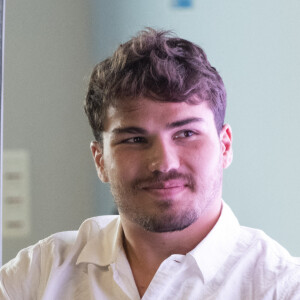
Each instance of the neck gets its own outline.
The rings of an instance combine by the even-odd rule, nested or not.
[[[139,225],[132,222],[121,214],[122,223],[124,234],[123,240],[125,252],[132,270],[134,278],[141,296],[150,283],[161,263],[172,254],[180,254],[185,255],[197,246],[202,241],[215,225],[220,215],[222,206],[221,200],[218,201],[202,215],[192,224],[183,230],[179,231],[160,233],[146,231]]]

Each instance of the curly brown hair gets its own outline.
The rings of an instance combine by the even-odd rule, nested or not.
[[[170,102],[184,102],[195,104],[206,100],[214,115],[215,124],[218,132],[223,128],[226,106],[226,92],[222,79],[215,68],[211,66],[204,51],[198,46],[186,40],[177,37],[169,31],[158,31],[148,27],[127,42],[120,45],[113,55],[96,65],[92,73],[84,107],[95,137],[97,141],[102,142],[103,122],[106,116],[107,108],[127,99],[137,99],[141,97],[147,97],[155,101]]]

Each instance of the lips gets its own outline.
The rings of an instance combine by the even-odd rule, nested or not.
[[[179,193],[184,190],[187,186],[186,182],[182,180],[168,180],[170,181],[166,181],[151,183],[145,183],[141,184],[140,188],[145,191],[156,196],[163,197],[168,197],[173,196]]]

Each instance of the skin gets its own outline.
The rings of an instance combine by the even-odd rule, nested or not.
[[[221,198],[223,169],[229,166],[232,160],[232,137],[230,125],[224,125],[219,135],[216,129],[213,114],[205,101],[197,104],[158,102],[145,98],[127,100],[117,106],[109,108],[104,124],[103,145],[92,141],[91,148],[99,178],[104,182],[110,183],[112,193],[119,210],[124,234],[124,248],[133,273],[140,296],[144,294],[154,275],[162,261],[173,254],[185,254],[193,249],[208,233],[213,227],[219,218],[222,206]]]

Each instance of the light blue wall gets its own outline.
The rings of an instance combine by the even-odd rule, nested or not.
[[[219,71],[225,82],[228,94],[228,108],[226,120],[232,125],[234,141],[234,161],[232,166],[225,171],[224,198],[231,206],[243,225],[261,228],[286,247],[295,255],[300,255],[300,220],[299,216],[300,206],[300,161],[299,157],[300,149],[299,137],[300,123],[299,119],[300,105],[299,87],[300,77],[300,0],[254,0],[248,1],[194,0],[191,8],[183,9],[172,7],[172,0],[129,0],[125,1],[113,0],[91,0],[93,4],[93,46],[95,63],[110,54],[120,42],[125,41],[145,26],[175,30],[178,35],[201,45],[206,51],[211,62]]]
[[[93,187],[96,174],[89,147],[92,134],[82,107],[88,77],[93,66],[90,49],[91,39],[90,8],[83,0],[50,0],[46,1],[34,0],[25,1],[6,1],[5,29],[4,94],[4,133],[3,142],[4,150],[23,150],[30,155],[29,169],[26,175],[28,179],[29,201],[28,209],[30,216],[31,229],[28,235],[21,235],[16,231],[18,237],[4,233],[3,244],[3,263],[16,256],[18,251],[55,232],[77,229],[84,219],[94,215]],[[21,207],[15,206],[17,219]],[[4,207],[3,215],[8,214]]]

